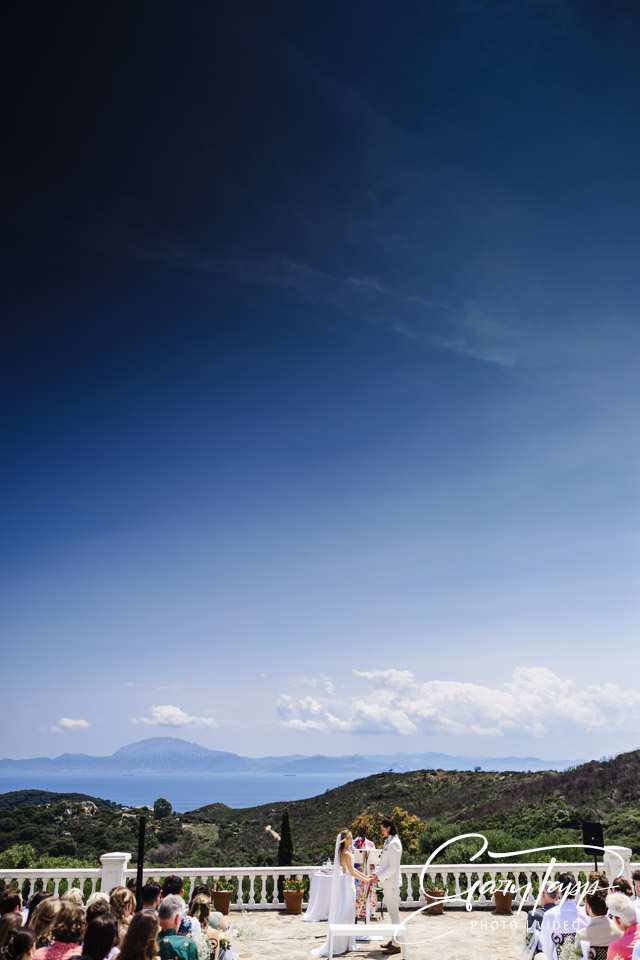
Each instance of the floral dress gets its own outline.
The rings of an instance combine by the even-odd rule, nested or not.
[[[367,898],[370,904],[370,912],[374,914],[376,907],[376,897],[375,884],[369,884],[367,896],[367,888],[356,878],[356,919],[366,919],[367,911]],[[370,840],[359,836],[355,838],[349,850],[354,854],[354,866],[364,874],[370,874],[368,849],[375,849],[375,844]]]

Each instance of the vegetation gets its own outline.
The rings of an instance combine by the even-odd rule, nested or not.
[[[172,806],[170,802],[163,798],[158,798],[154,803],[153,808],[154,816],[159,820],[170,816],[172,812]]]
[[[294,852],[289,813],[288,809],[284,809],[282,816],[280,840],[278,850],[278,866],[287,866],[293,863]]]
[[[153,810],[124,807],[83,795],[24,791],[0,795],[0,865],[5,854],[17,862],[6,863],[18,869],[18,861],[35,858],[45,866],[54,866],[50,858],[66,858],[59,866],[97,865],[100,854],[118,849],[136,852],[139,815],[147,816],[146,861],[152,866],[219,866],[313,864],[332,856],[336,831],[349,824],[354,834],[361,822],[366,822],[370,838],[380,846],[379,822],[382,816],[392,812],[404,847],[404,862],[422,862],[442,844],[461,834],[484,833],[493,852],[552,845],[581,843],[581,823],[589,819],[603,822],[606,842],[632,847],[635,859],[640,859],[640,812],[636,806],[640,788],[640,750],[606,760],[589,762],[566,772],[506,772],[421,770],[403,774],[383,773],[353,781],[312,799],[235,809],[216,803],[179,816],[166,808],[167,801],[157,800]],[[470,838],[449,845],[436,859],[438,863],[465,861],[478,850],[478,839]],[[282,860],[274,834],[265,827],[282,821],[280,847],[288,833],[291,855]],[[567,849],[567,860],[590,860],[580,849]],[[292,836],[297,840],[294,854]],[[544,852],[535,857],[544,861]]]

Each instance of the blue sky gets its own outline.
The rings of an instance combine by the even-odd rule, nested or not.
[[[2,745],[3,756],[105,753],[142,736],[173,735],[244,754],[411,751],[584,758],[636,748],[640,703],[633,679],[638,669],[638,192],[640,87],[637,12],[623,4],[458,1],[450,3],[233,3],[181,10],[160,4],[152,19],[136,4],[116,20],[79,3],[32,18],[12,10],[13,51],[6,348],[3,352],[2,597],[4,639],[23,679],[3,691],[6,710],[22,719]]]

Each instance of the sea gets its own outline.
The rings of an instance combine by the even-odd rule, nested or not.
[[[167,798],[176,812],[187,812],[206,805],[219,802],[233,808],[241,808],[282,801],[292,801],[316,796],[345,783],[354,778],[345,773],[301,774],[292,775],[255,773],[222,773],[196,776],[182,775],[151,776],[133,775],[108,776],[82,775],[44,775],[0,776],[0,794],[16,790],[35,789],[57,792],[76,792],[130,806],[151,806],[158,797]]]

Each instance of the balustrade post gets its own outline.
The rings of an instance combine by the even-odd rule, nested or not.
[[[407,880],[407,894],[405,904],[412,904],[414,903],[412,883],[414,875],[413,871],[412,872],[405,873]]]
[[[243,906],[243,883],[244,877],[241,873],[238,876],[238,889],[236,903],[241,910]]]
[[[610,882],[618,876],[624,876],[633,887],[631,865],[632,849],[622,846],[607,846],[605,847],[604,860],[604,866],[605,872]],[[620,857],[624,863],[620,864]]]
[[[281,876],[284,877],[284,875],[281,871],[274,874],[274,884],[272,904],[280,904],[278,884]]]
[[[108,894],[114,886],[125,886],[125,871],[131,858],[131,854],[123,852],[115,852],[100,856],[102,866],[101,883],[101,891]]]
[[[261,882],[261,894],[260,905],[267,905],[268,903],[266,891],[268,875],[266,872],[260,874]]]

